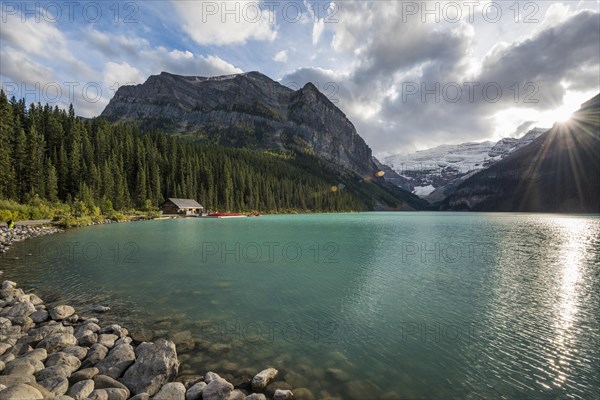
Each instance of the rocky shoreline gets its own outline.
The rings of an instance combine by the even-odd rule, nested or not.
[[[36,237],[56,233],[63,232],[63,230],[54,226],[38,225],[17,225],[11,229],[5,226],[0,228],[0,254],[2,254],[9,250],[12,245],[17,242]]]
[[[48,399],[65,400],[149,400],[266,400],[267,396],[275,400],[300,399],[314,399],[313,394],[302,388],[295,398],[292,390],[275,388],[271,383],[278,374],[276,369],[268,368],[252,376],[247,374],[230,382],[213,372],[207,372],[204,376],[187,374],[178,376],[180,363],[173,340],[159,339],[153,342],[143,340],[143,335],[130,334],[127,329],[117,324],[101,326],[98,318],[78,315],[71,305],[58,305],[50,308],[35,294],[26,292],[13,281],[5,280],[0,287],[0,400]],[[41,225],[18,225],[11,229],[0,227],[0,254],[6,252],[14,243],[39,236],[62,232],[60,228]],[[90,311],[97,313],[109,311],[109,307],[98,305]]]
[[[116,324],[100,327],[98,318],[79,316],[74,308],[68,305],[60,305],[48,308],[37,295],[25,292],[14,282],[5,279],[0,289],[0,400],[32,399],[83,400],[149,400],[266,400],[265,392],[269,384],[279,373],[275,368],[268,368],[251,377],[237,381],[235,385],[212,371],[203,375],[187,375],[178,377],[179,364],[175,344],[172,340],[159,339],[154,342],[138,342],[131,337],[127,329]],[[285,400],[294,398],[291,390],[277,389],[269,395],[276,400]],[[106,309],[96,309],[100,312]]]

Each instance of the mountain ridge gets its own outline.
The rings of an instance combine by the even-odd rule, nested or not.
[[[408,154],[400,154],[389,156],[384,159],[384,164],[393,170],[395,174],[406,180],[412,188],[413,193],[420,194],[425,199],[433,202],[442,200],[452,189],[477,171],[487,168],[516,150],[527,145],[549,129],[543,128],[533,128],[520,138],[503,138],[496,142],[491,141],[477,142],[468,142],[455,145],[442,145]]]
[[[244,147],[268,149],[298,149],[311,152],[336,163],[365,177],[372,177],[377,168],[371,160],[372,152],[347,116],[310,82],[300,89],[295,91],[278,83],[260,72],[252,72],[214,77],[184,76],[164,72],[151,76],[142,84],[120,87],[100,116],[112,122],[138,121],[144,130],[158,129],[173,134],[184,134],[195,140],[235,147]]]
[[[516,150],[487,169],[477,172],[458,185],[455,191],[444,199],[438,207],[442,210],[458,210],[491,211],[596,213],[600,212],[600,94],[581,105],[580,109],[574,113],[570,121],[563,123],[557,123],[549,130],[534,140],[528,145]]]

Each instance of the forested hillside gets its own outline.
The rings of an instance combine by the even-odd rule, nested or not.
[[[273,149],[309,149],[317,155],[360,174],[373,175],[376,171],[371,158],[371,150],[344,113],[311,83],[295,91],[273,80],[264,74],[255,71],[241,74],[210,77],[176,75],[164,72],[158,75],[152,75],[142,85],[121,85],[101,115],[111,122],[137,122],[143,131],[157,129],[166,134],[185,134],[200,142],[232,147],[268,150]]]
[[[0,198],[27,203],[38,197],[44,200],[71,203],[77,200],[89,207],[99,207],[104,211],[154,207],[167,197],[194,198],[210,210],[278,212],[301,211],[342,211],[371,209],[383,205],[392,209],[406,206],[396,196],[380,185],[334,168],[318,157],[296,153],[275,153],[202,145],[157,132],[141,133],[134,123],[111,124],[103,119],[84,120],[77,117],[72,107],[69,112],[48,106],[34,105],[26,107],[24,100],[9,99],[0,93]]]

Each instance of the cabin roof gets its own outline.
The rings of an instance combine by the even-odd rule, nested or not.
[[[179,208],[203,208],[199,203],[192,199],[191,199],[190,199],[168,198],[167,201],[171,201],[173,203]]]

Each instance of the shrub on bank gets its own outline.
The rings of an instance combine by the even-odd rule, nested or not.
[[[10,220],[15,221],[50,219],[57,219],[56,224],[63,227],[85,226],[93,222],[101,222],[107,219],[115,221],[121,221],[129,219],[125,215],[112,209],[109,204],[104,211],[98,206],[90,205],[78,200],[74,201],[72,204],[47,202],[38,198],[33,198],[29,204],[21,204],[11,200],[0,200],[0,222],[6,222]]]
[[[60,215],[69,211],[69,206],[65,204],[47,202],[37,198],[26,204],[21,204],[11,200],[0,200],[0,220],[5,222],[9,220],[17,221],[20,220],[27,220],[50,219],[57,215]]]

